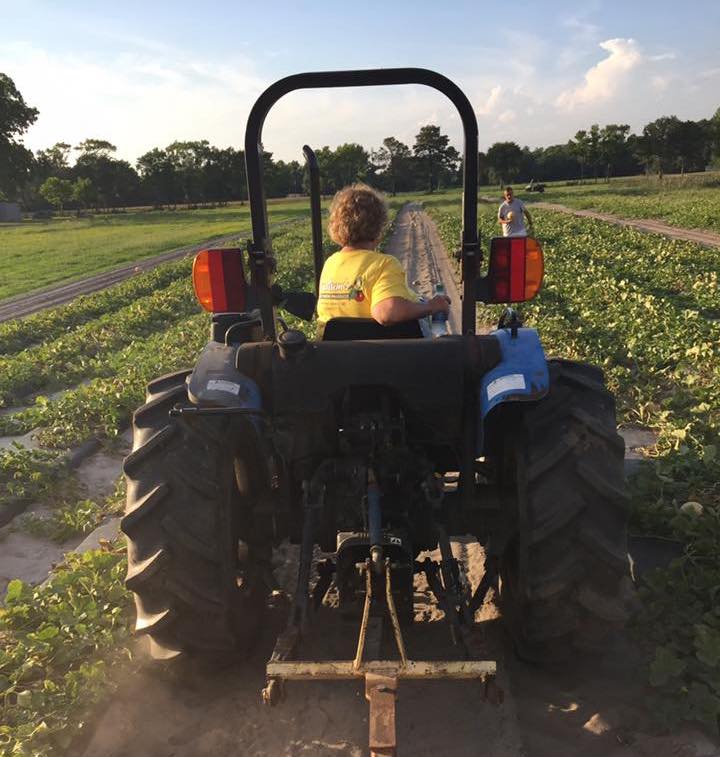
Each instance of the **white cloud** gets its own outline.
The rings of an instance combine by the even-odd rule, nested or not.
[[[584,83],[577,87],[563,92],[556,98],[556,104],[561,108],[570,110],[577,106],[597,103],[608,100],[614,96],[631,71],[641,64],[643,57],[635,41],[631,39],[616,38],[602,42],[598,45],[609,54],[602,60],[587,71],[584,77]]]
[[[496,107],[499,104],[502,92],[502,88],[499,84],[492,87],[486,100],[479,106],[475,109],[476,115],[486,115],[492,112]]]
[[[121,39],[121,52],[51,52],[31,43],[0,44],[0,69],[12,77],[28,103],[41,110],[37,123],[28,131],[26,143],[33,151],[61,140],[76,144],[87,137],[107,138],[118,146],[118,156],[133,161],[148,149],[184,139],[208,139],[214,145],[242,147],[246,117],[256,97],[275,77],[258,73],[268,58],[251,58],[243,52],[204,57],[145,39]],[[707,100],[691,90],[688,81],[707,87],[720,72],[716,53],[698,62],[680,56],[674,61],[665,48],[645,51],[632,38],[602,41],[599,62],[587,61],[588,50],[595,51],[596,28],[572,21],[565,27],[576,36],[566,40],[584,60],[566,68],[545,64],[554,54],[548,43],[530,35],[501,37],[497,48],[476,48],[441,69],[467,93],[478,117],[480,146],[483,150],[496,141],[512,140],[533,147],[564,142],[576,131],[593,123],[629,123],[635,131],[659,115],[674,113],[683,118],[708,117]],[[301,147],[304,142],[317,148],[354,140],[371,149],[391,134],[411,146],[422,124],[437,123],[459,149],[462,145],[462,129],[453,105],[440,94],[426,87],[410,86],[391,88],[361,88],[294,92],[282,98],[269,114],[263,134],[264,146],[278,158],[302,160]],[[301,59],[287,63],[277,76],[305,67]],[[522,49],[523,59],[508,62],[503,50]]]
[[[174,54],[143,50],[126,51],[104,60],[77,54],[52,53],[27,43],[15,43],[0,50],[0,68],[13,78],[26,101],[40,110],[38,121],[29,129],[25,142],[32,150],[46,147],[60,140],[76,144],[88,137],[106,138],[118,146],[118,155],[132,161],[145,151],[156,146],[164,146],[177,139],[211,138],[221,145],[239,144],[242,138],[242,122],[254,99],[265,86],[248,60],[237,57],[230,61],[211,65]]]

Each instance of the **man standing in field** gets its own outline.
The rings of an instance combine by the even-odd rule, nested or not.
[[[523,202],[515,197],[511,186],[506,186],[504,192],[504,201],[500,206],[498,212],[498,221],[502,226],[503,236],[508,237],[527,236],[527,231],[524,220],[525,215],[527,218],[528,224],[532,229],[532,219],[530,214]]]

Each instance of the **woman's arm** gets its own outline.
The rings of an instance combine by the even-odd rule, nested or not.
[[[436,295],[433,299],[426,303],[413,302],[401,297],[389,297],[371,306],[372,317],[383,326],[414,320],[439,312],[449,313],[450,299],[442,295]]]

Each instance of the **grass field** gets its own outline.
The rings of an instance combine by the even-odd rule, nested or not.
[[[0,283],[0,299],[59,283],[64,283],[176,248],[200,243],[210,238],[238,233],[247,233],[249,229],[249,206],[232,205],[227,207],[190,210],[140,211],[112,214],[100,214],[81,219],[67,217],[0,225],[0,263],[3,273]],[[270,219],[275,223],[299,217],[307,213],[308,200],[290,200],[268,204]]]
[[[517,184],[516,193],[525,201],[543,201],[556,203],[579,209],[590,209],[627,218],[650,218],[660,220],[674,226],[701,229],[720,233],[720,173],[692,174],[682,177],[675,175],[667,176],[660,182],[657,178],[634,177],[613,179],[608,183],[601,181],[569,186],[564,182],[547,183],[544,194],[524,192],[523,185]],[[501,190],[495,186],[480,188],[481,195],[500,198]]]

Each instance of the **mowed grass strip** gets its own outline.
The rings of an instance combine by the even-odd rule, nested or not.
[[[61,218],[0,225],[0,265],[3,275],[0,281],[0,300],[55,284],[66,283],[177,248],[201,243],[208,239],[227,235],[249,233],[249,206],[230,205],[225,207],[192,210],[134,211],[111,214],[99,214],[86,218]],[[270,203],[269,208],[270,222],[275,223],[301,217],[308,213],[308,200],[300,199]]]

